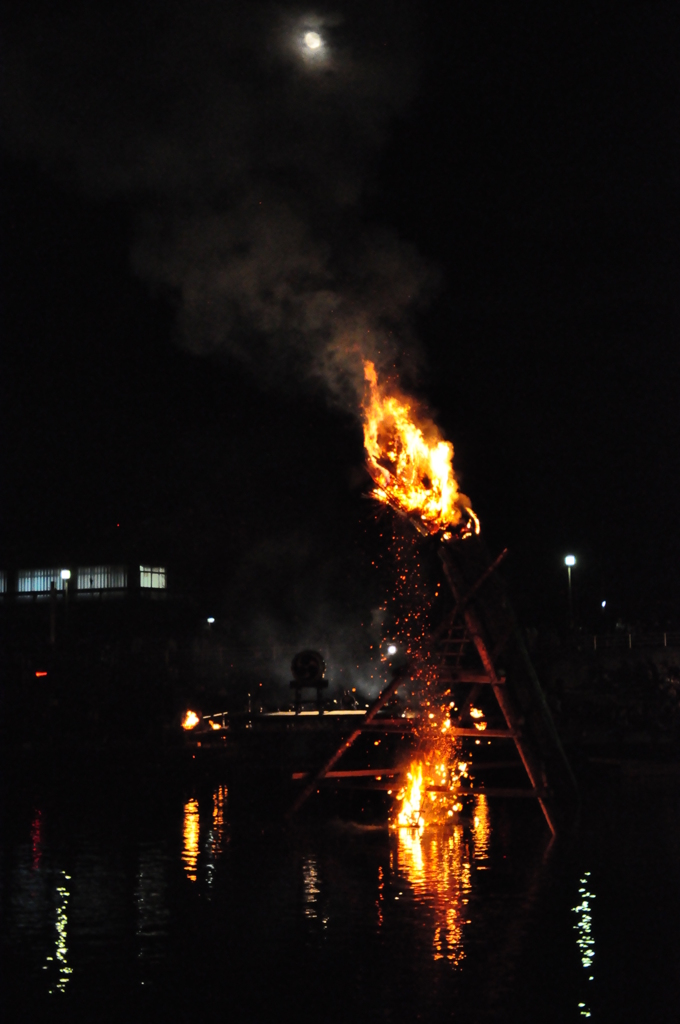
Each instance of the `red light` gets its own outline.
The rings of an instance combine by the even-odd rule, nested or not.
[[[45,677],[48,675],[47,671],[36,671],[35,674],[36,677]]]
[[[120,523],[115,524],[118,526],[116,527],[120,527]]]

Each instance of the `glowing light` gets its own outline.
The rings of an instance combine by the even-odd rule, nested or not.
[[[303,879],[304,901],[305,906],[304,911],[305,917],[312,919],[318,916],[316,904],[320,891],[318,867],[316,859],[312,856],[305,858],[302,865]]]
[[[595,894],[589,890],[590,884],[590,871],[584,873],[579,883],[579,893],[580,901],[571,911],[578,916],[574,926],[577,936],[577,945],[583,967],[587,973],[589,982],[594,980],[593,965],[595,953],[595,943],[592,926],[592,919],[591,906],[589,901],[595,899]],[[579,1014],[584,1017],[591,1017],[591,1012],[585,1002],[579,1002]]]
[[[184,805],[183,836],[183,845],[182,860],[188,879],[194,883],[197,879],[197,864],[199,852],[200,825],[199,812],[199,804],[197,799],[193,798]]]
[[[36,677],[45,677],[49,674],[45,671],[36,671],[35,674]]]
[[[394,655],[397,651],[397,646],[392,644],[388,646],[387,651],[389,655]]]
[[[606,600],[604,600],[601,602],[601,606],[603,609],[606,608],[606,604],[607,604]]]
[[[215,622],[215,618],[213,617],[208,617],[207,620],[208,624],[212,624]]]
[[[564,564],[568,567],[572,567],[576,565],[576,560],[575,556],[571,555],[567,555],[564,560]]]
[[[182,722],[182,728],[185,730],[191,730],[197,726],[200,720],[199,716],[193,710],[188,710],[186,713]]]
[[[395,389],[379,383],[374,362],[364,360],[364,373],[367,389],[363,404],[364,438],[367,468],[375,484],[372,496],[377,500],[407,514],[422,533],[433,534],[454,525],[463,537],[479,531],[479,522],[459,491],[452,464],[454,445],[442,439],[434,424],[417,416],[413,402]]]
[[[68,569],[63,569],[60,573],[60,578],[63,580],[70,580],[71,576],[71,571]]]
[[[489,855],[489,851],[491,831],[489,816],[489,811],[486,796],[480,793],[475,797],[475,808],[473,830],[473,856],[475,860],[487,860]]]
[[[484,716],[484,712],[480,709],[471,706],[469,713],[471,718],[476,719],[482,719]]]
[[[207,851],[214,862],[223,852],[224,839],[226,824],[225,815],[227,796],[227,787],[221,783],[213,792],[212,825],[208,835],[207,844]],[[212,872],[208,870],[208,883],[212,884]]]
[[[471,863],[466,853],[467,844],[464,825],[449,825],[444,829],[421,830],[401,828],[398,833],[398,870],[410,885],[414,900],[427,907],[427,918],[431,923],[431,953],[433,960],[446,960],[455,969],[465,958],[464,936],[469,898],[472,887]]]
[[[421,812],[423,779],[422,774],[422,764],[414,763],[408,775],[410,786],[408,792],[404,797],[403,803],[397,821],[399,826],[410,828],[423,828],[424,822]]]
[[[68,964],[68,945],[67,940],[68,918],[68,903],[71,893],[64,883],[69,882],[72,878],[63,870],[59,872],[62,884],[56,886],[57,905],[56,910],[56,931],[54,955],[48,955],[43,969],[48,969],[50,963],[54,963],[57,968],[57,979],[55,988],[48,989],[50,994],[57,992],[64,993],[73,970]]]
[[[322,41],[321,37],[317,32],[309,31],[304,35],[304,42],[307,47],[312,50],[318,50],[322,45]]]

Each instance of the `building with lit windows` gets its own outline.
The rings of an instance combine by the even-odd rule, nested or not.
[[[117,596],[121,597],[133,591],[143,596],[164,597],[167,590],[167,571],[165,566],[141,564],[139,566],[113,565],[63,566],[47,568],[35,568],[0,571],[0,593],[3,597],[37,601],[54,595],[59,599],[66,597],[78,600]]]

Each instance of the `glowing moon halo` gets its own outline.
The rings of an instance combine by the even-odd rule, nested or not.
[[[304,42],[307,47],[312,50],[315,50],[321,47],[322,43],[321,36],[317,32],[309,31],[304,36]]]

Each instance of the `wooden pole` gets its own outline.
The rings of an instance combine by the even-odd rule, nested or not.
[[[464,584],[457,571],[449,552],[442,548],[441,555],[446,576],[458,604],[464,605],[464,617],[469,632],[486,672],[490,678],[493,691],[510,733],[514,738],[516,746],[532,788],[536,793],[541,809],[552,834],[556,834],[556,823],[544,795],[546,786],[541,769],[533,755],[531,748],[523,739],[521,733],[522,722],[497,674],[494,662],[485,642],[480,622],[469,603],[465,603],[464,594]]]
[[[49,596],[50,602],[50,645],[54,646],[56,642],[56,611],[57,593],[54,580],[52,580],[50,584],[50,592]]]

